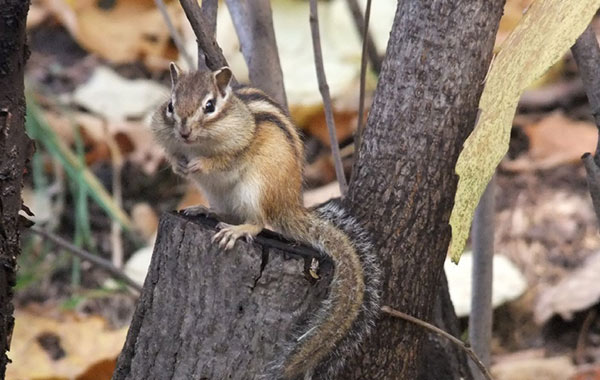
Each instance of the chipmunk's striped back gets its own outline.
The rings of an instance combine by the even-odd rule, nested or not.
[[[153,118],[153,130],[159,142],[164,146],[176,172],[191,179],[202,188],[212,208],[226,224],[219,223],[220,230],[212,240],[222,248],[230,249],[240,237],[253,238],[267,224],[289,238],[310,245],[333,261],[334,271],[328,297],[277,361],[261,377],[266,380],[290,380],[302,377],[307,380],[316,370],[320,377],[329,379],[336,374],[370,331],[379,309],[379,270],[369,241],[357,222],[336,201],[312,211],[305,209],[302,202],[302,185],[303,145],[297,130],[285,109],[260,90],[248,87],[232,88],[230,84],[232,73],[227,67],[213,72],[196,72],[183,74],[172,64],[171,71],[173,88],[170,100],[162,105]]]
[[[242,86],[234,90],[235,96],[245,103],[254,117],[256,124],[267,122],[275,124],[284,134],[287,141],[293,148],[297,159],[303,160],[303,145],[297,130],[288,113],[282,106],[262,91],[252,87]]]

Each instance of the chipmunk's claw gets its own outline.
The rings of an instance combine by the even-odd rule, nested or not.
[[[235,246],[235,243],[238,239],[243,238],[248,242],[252,242],[255,236],[263,227],[249,224],[236,225],[236,226],[221,222],[216,227],[221,230],[215,234],[211,241],[218,244],[220,249],[229,250]]]

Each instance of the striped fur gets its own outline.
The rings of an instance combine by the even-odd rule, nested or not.
[[[320,379],[333,379],[349,359],[358,352],[360,345],[371,332],[379,313],[380,305],[380,267],[368,235],[356,220],[343,209],[339,200],[333,200],[308,213],[306,229],[295,226],[280,226],[284,234],[313,246],[332,259],[335,269],[333,278],[330,285],[330,295],[322,304],[319,310],[314,313],[305,325],[298,326],[293,340],[286,347],[282,359],[273,363],[261,379],[270,380],[310,379],[313,373],[318,373]]]
[[[242,236],[254,236],[267,224],[290,238],[308,244],[330,258],[335,267],[328,298],[321,306],[285,349],[279,361],[272,364],[260,377],[267,380],[309,379],[314,372],[327,379],[332,378],[344,365],[372,329],[379,307],[379,267],[366,234],[352,217],[343,210],[339,202],[333,201],[309,212],[302,205],[302,179],[303,145],[298,133],[286,110],[260,90],[248,87],[230,88],[231,71],[226,67],[215,72],[197,72],[184,74],[172,67],[173,88],[170,100],[164,103],[154,115],[152,126],[156,138],[164,147],[174,169],[200,186],[210,203],[211,207],[223,221],[236,225],[223,227],[215,236],[220,246],[230,247]],[[209,100],[215,108],[206,107]]]

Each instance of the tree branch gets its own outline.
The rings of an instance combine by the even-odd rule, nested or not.
[[[363,16],[360,6],[357,0],[346,0],[353,17],[354,22],[359,33],[363,40],[363,55],[365,55],[365,44],[368,56],[374,71],[378,74],[381,70],[382,58],[378,53],[375,43],[369,31],[369,22],[371,2],[372,1],[368,0],[366,8],[365,15]]]
[[[214,38],[216,37],[217,14],[218,8],[218,0],[203,0],[201,9],[205,19],[207,23],[207,27],[206,29],[210,36]]]
[[[342,196],[347,193],[348,187],[344,172],[338,144],[331,100],[329,89],[326,79],[323,62],[318,21],[318,9],[316,0],[310,0],[310,15],[309,19],[310,23],[315,63],[320,91],[323,99],[327,124],[336,174],[339,184]]]
[[[490,365],[490,349],[492,330],[492,293],[493,271],[494,241],[494,228],[495,206],[494,195],[495,181],[492,177],[475,211],[472,232],[472,246],[473,250],[471,312],[469,318],[469,340],[475,351],[485,365]],[[474,373],[475,380],[480,378]]]
[[[393,316],[410,322],[446,338],[458,346],[467,353],[467,354],[477,366],[486,380],[494,380],[486,367],[473,350],[472,348],[462,341],[443,330],[429,323],[394,309],[388,306],[383,306],[381,309],[383,312]]]
[[[362,47],[361,60],[360,83],[359,104],[357,128],[355,134],[355,154],[357,155],[360,150],[360,142],[363,129],[363,125],[365,102],[366,73],[367,69],[367,54],[368,40],[370,37],[368,33],[369,22],[370,20],[371,0],[367,0],[367,1],[364,19],[364,27],[362,33],[363,42]],[[358,5],[355,0],[347,0],[352,9],[352,4]]]
[[[238,38],[240,42],[241,50],[248,67],[250,80],[253,85],[266,93],[287,109],[287,101],[283,81],[283,77],[274,30],[270,0],[241,1],[237,0],[226,0],[227,5],[235,27]]]
[[[114,266],[111,262],[91,253],[88,252],[74,245],[58,236],[39,227],[35,226],[30,226],[28,230],[36,234],[62,248],[67,250],[78,257],[91,263],[96,266],[105,270],[115,277],[120,279],[139,292],[141,292],[142,287],[121,270]]]
[[[594,119],[599,132],[599,136],[596,151],[593,156],[589,153],[584,154],[582,157],[586,169],[588,185],[597,218],[600,224],[600,67],[597,62],[600,62],[600,48],[591,24],[590,24],[571,49],[575,60],[579,69],[580,74],[589,102]]]
[[[197,38],[199,62],[204,61],[210,70],[216,70],[228,64],[220,48],[217,43],[213,33],[211,33],[211,24],[206,18],[196,0],[180,0],[181,5],[188,19]]]

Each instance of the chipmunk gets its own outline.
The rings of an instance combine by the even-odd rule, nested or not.
[[[331,378],[337,373],[372,328],[379,309],[379,268],[366,234],[354,219],[346,213],[338,202],[331,202],[311,212],[303,207],[301,190],[302,184],[303,144],[286,110],[260,90],[248,87],[232,88],[232,71],[227,66],[215,71],[182,73],[172,62],[170,68],[172,87],[170,99],[160,106],[153,116],[152,126],[156,139],[164,147],[174,172],[195,182],[208,198],[211,208],[224,222],[219,223],[213,241],[223,249],[231,249],[239,238],[252,239],[267,225],[289,238],[309,245],[331,258],[334,268],[329,297],[310,321],[307,329],[287,348],[282,360],[266,369],[262,379],[310,379],[314,372],[323,378]],[[204,212],[202,208],[185,209],[186,214]]]

